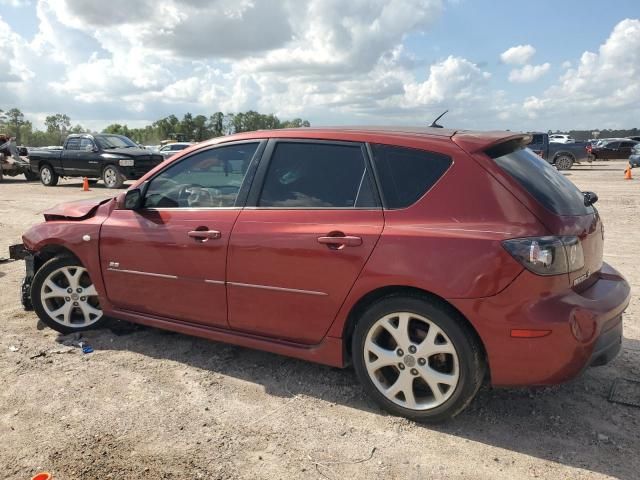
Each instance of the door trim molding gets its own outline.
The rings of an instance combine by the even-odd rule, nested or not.
[[[156,273],[146,272],[131,270],[117,268],[113,268],[109,267],[108,271],[124,273],[147,276],[176,280],[178,277],[174,275],[162,274]]]
[[[324,292],[305,290],[288,288],[271,286],[253,284],[249,284],[237,282],[226,282],[228,285],[240,287],[261,289],[293,293],[305,294],[309,295],[322,296],[328,296],[328,294]]]

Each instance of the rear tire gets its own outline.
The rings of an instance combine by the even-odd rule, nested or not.
[[[114,165],[108,165],[104,168],[102,178],[104,183],[107,188],[112,189],[122,188],[125,179],[118,168]]]
[[[41,166],[39,170],[40,178],[41,183],[45,186],[53,186],[57,185],[59,178],[58,174],[54,170],[50,165],[46,164]]]
[[[439,422],[452,418],[466,408],[476,394],[482,383],[486,368],[481,346],[475,334],[457,312],[446,305],[419,297],[405,296],[389,296],[378,301],[368,308],[356,325],[352,340],[352,354],[355,371],[366,393],[384,409],[392,414],[423,422]]]
[[[557,157],[556,156],[555,162],[556,168],[559,170],[569,170],[572,168],[574,161],[573,157],[569,155],[564,155],[564,154]]]
[[[65,334],[97,328],[104,323],[105,319],[100,306],[96,289],[87,271],[77,259],[67,256],[60,256],[47,261],[35,274],[31,288],[31,297],[34,309],[39,318],[49,327],[61,333]]]

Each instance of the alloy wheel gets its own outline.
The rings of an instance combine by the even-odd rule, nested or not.
[[[67,266],[56,269],[48,275],[42,284],[41,291],[42,305],[47,315],[56,322],[69,328],[82,328],[93,324],[102,318],[103,313],[99,304],[97,292],[85,268],[78,266]]]
[[[47,168],[43,168],[40,173],[40,175],[41,179],[44,184],[49,184],[51,181],[51,176],[52,178],[51,171]]]
[[[454,392],[460,378],[460,371],[458,355],[455,347],[444,331],[426,317],[408,312],[396,312],[380,318],[369,330],[364,343],[364,359],[367,372],[373,384],[388,400],[404,408],[423,411],[435,408],[446,402]]]

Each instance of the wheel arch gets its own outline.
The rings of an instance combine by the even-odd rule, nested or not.
[[[553,161],[554,165],[556,161],[559,157],[564,156],[570,156],[575,163],[576,158],[575,154],[573,152],[569,151],[559,151],[554,154],[553,159]]]
[[[353,306],[349,312],[343,328],[342,336],[344,349],[344,358],[349,363],[351,356],[351,342],[355,327],[362,315],[371,305],[384,298],[403,296],[417,297],[440,305],[465,326],[474,336],[481,349],[482,353],[487,369],[488,374],[490,374],[490,366],[486,348],[477,330],[474,326],[458,309],[445,299],[431,292],[415,287],[403,285],[393,285],[377,288],[367,293],[360,298]]]
[[[56,257],[67,257],[75,259],[82,264],[82,262],[74,252],[62,245],[58,244],[48,244],[38,250],[34,256],[34,273],[38,271],[46,262]]]

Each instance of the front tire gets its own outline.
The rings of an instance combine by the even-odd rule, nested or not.
[[[96,328],[104,322],[105,318],[100,306],[97,292],[87,271],[78,260],[72,257],[60,256],[47,261],[36,273],[31,287],[31,297],[34,309],[39,318],[49,327],[61,333],[66,334]]]
[[[49,164],[41,166],[39,171],[41,183],[45,186],[53,186],[57,185],[59,178],[58,174],[54,170]]]
[[[393,297],[385,297],[372,305],[364,314],[356,326],[352,341],[352,353],[355,370],[366,393],[384,409],[392,414],[423,422],[439,422],[452,418],[463,410],[472,400],[482,383],[486,368],[481,349],[475,335],[455,311],[445,305],[418,297]]]
[[[109,165],[104,168],[102,178],[104,183],[107,188],[111,189],[122,188],[125,179],[118,168],[114,165]]]

